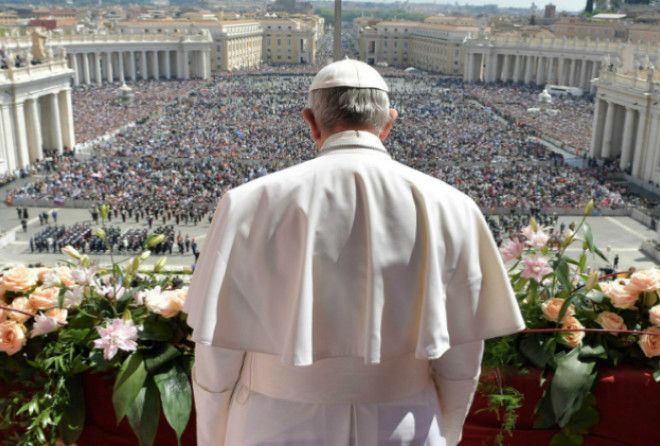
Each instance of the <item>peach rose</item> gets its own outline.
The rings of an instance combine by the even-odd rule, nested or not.
[[[660,327],[651,327],[644,331],[647,332],[640,336],[638,343],[640,347],[643,352],[648,358],[652,358],[660,355]]]
[[[27,339],[25,335],[25,328],[20,324],[14,321],[7,321],[0,323],[0,352],[3,352],[10,356],[20,351],[25,344]]]
[[[142,295],[145,304],[149,310],[166,318],[172,318],[181,312],[187,293],[187,289],[169,290],[161,291],[159,286],[153,289],[145,291]]]
[[[617,314],[612,312],[604,311],[597,316],[596,321],[601,327],[607,330],[626,330],[627,328],[622,317]],[[618,335],[618,332],[611,332],[609,334]]]
[[[550,321],[557,322],[561,308],[566,300],[559,298],[551,298],[543,302],[541,306],[543,314],[546,319]],[[570,304],[564,316],[564,322],[567,317],[574,316],[575,314],[575,308],[573,304]]]
[[[582,344],[582,341],[585,335],[585,331],[569,331],[571,332],[562,333],[562,339],[564,344],[571,348],[574,348]],[[577,319],[572,316],[568,316],[570,317],[565,318],[562,325],[562,329],[573,330],[584,329],[584,327]]]
[[[22,266],[20,267],[16,267],[4,272],[0,278],[0,286],[5,292],[7,291],[17,293],[24,293],[28,291],[37,284],[38,276],[34,270]]]
[[[66,324],[66,318],[67,320],[68,311],[65,309],[53,308],[46,312],[46,316],[47,316],[62,324]]]
[[[28,299],[24,297],[20,297],[13,300],[11,306],[14,309],[29,313],[32,313],[33,311]],[[22,323],[26,321],[32,317],[29,315],[15,311],[8,311],[7,317],[16,321]]]
[[[635,305],[639,297],[639,292],[635,289],[628,288],[629,280],[627,279],[620,279],[612,281],[599,283],[599,285],[604,295],[609,298],[615,308],[628,309],[635,308]]]
[[[32,292],[30,296],[30,304],[34,310],[47,310],[52,308],[56,306],[58,302],[59,293],[59,289],[54,287],[45,288],[43,287],[39,287]]]
[[[628,286],[631,292],[636,291],[637,293],[644,292],[651,292],[660,289],[660,268],[638,271],[632,274],[629,281]]]
[[[654,325],[658,327],[660,327],[660,304],[652,307],[649,311],[649,316],[650,322]]]

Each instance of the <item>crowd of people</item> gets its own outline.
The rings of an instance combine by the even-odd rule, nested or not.
[[[28,184],[9,191],[9,199],[59,199],[65,204],[73,200],[110,203],[122,219],[137,219],[154,224],[195,224],[211,217],[218,198],[228,189],[255,178],[314,157],[315,150],[301,115],[306,99],[310,76],[290,73],[291,69],[269,67],[251,72],[224,74],[203,85],[186,84],[190,89],[184,92],[182,87],[171,102],[142,122],[98,143],[92,158],[59,157],[42,162],[37,167],[40,173]],[[633,198],[623,188],[609,182],[608,176],[614,168],[593,167],[580,169],[565,165],[561,159],[530,138],[530,129],[496,117],[490,109],[476,102],[478,86],[463,86],[460,81],[387,68],[393,106],[399,110],[399,118],[386,145],[393,158],[444,180],[470,195],[486,211],[502,208],[562,208],[582,207],[592,198],[600,208],[620,208]],[[87,120],[102,119],[94,110],[87,110]],[[559,130],[564,124],[553,123],[548,126]],[[590,120],[587,106],[581,119]],[[302,66],[311,73],[318,68]],[[507,93],[501,91],[495,98],[505,97]]]
[[[116,225],[112,225],[104,227],[105,235],[104,240],[92,229],[89,222],[70,225],[49,225],[35,234],[29,241],[30,253],[60,253],[62,248],[70,245],[84,254],[103,254],[111,251],[117,254],[135,254],[145,249],[145,243],[150,233],[162,234],[166,237],[162,242],[149,248],[155,254],[172,254],[176,253],[180,255],[191,254],[197,256],[199,252],[197,242],[194,237],[176,231],[173,225],[160,225],[152,228],[138,227],[123,229]]]
[[[593,101],[586,96],[580,97],[565,96],[563,97],[553,96],[551,103],[546,105],[549,112],[542,110],[533,110],[541,108],[541,103],[537,100],[541,89],[535,86],[518,85],[476,84],[465,85],[466,92],[483,104],[496,110],[502,115],[522,126],[526,126],[539,136],[546,136],[560,142],[580,156],[588,153],[590,147],[594,109]]]
[[[101,86],[89,85],[82,85],[73,89],[72,96],[74,123],[76,139],[79,143],[89,141],[132,122],[139,121],[152,114],[161,112],[163,107],[171,102],[176,98],[201,85],[203,81],[195,80],[162,82],[154,80],[131,82],[129,97],[124,97],[119,83],[106,83]]]

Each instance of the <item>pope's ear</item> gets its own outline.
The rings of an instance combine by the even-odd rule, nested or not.
[[[321,138],[321,133],[312,110],[309,108],[304,108],[302,114],[304,119],[307,123],[310,129],[311,135],[314,140],[317,141]]]
[[[394,124],[394,123],[398,116],[398,112],[394,109],[390,107],[389,114],[389,118],[379,135],[379,137],[383,142],[387,139]]]

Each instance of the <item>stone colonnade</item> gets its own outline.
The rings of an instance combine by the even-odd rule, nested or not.
[[[598,92],[595,103],[591,149],[590,156],[597,159],[614,159],[619,156],[619,167],[628,172],[633,177],[642,181],[660,182],[660,109],[655,91],[660,91],[660,79],[653,81],[653,79],[646,80],[613,72],[603,72],[597,82]]]
[[[74,127],[72,109],[71,88],[64,88],[46,93],[33,94],[22,97],[16,97],[14,101],[0,104],[0,158],[7,164],[2,168],[11,171],[18,168],[25,168],[37,160],[43,159],[45,150],[53,153],[62,154],[65,148],[70,150],[75,144]]]
[[[131,50],[115,49],[101,50],[102,45],[98,45],[93,51],[78,49],[73,46],[68,47],[69,54],[67,55],[69,67],[73,70],[73,79],[74,85],[95,83],[99,85],[105,82],[122,82],[155,79],[173,79],[184,80],[193,78],[206,79],[210,78],[210,51],[203,49],[151,49]]]
[[[553,54],[517,54],[493,52],[495,53],[468,51],[466,57],[464,80],[468,82],[480,81],[485,82],[507,82],[542,85],[553,84],[577,87],[587,90],[591,89],[591,79],[597,77],[602,65],[601,57]]]

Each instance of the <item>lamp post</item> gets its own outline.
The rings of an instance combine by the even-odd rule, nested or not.
[[[341,16],[341,0],[335,0],[334,21],[334,27],[333,50],[333,57],[336,62],[342,58],[341,39],[341,25],[342,21]]]

